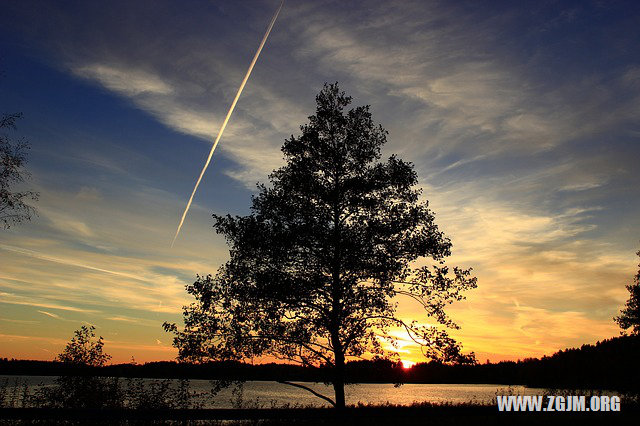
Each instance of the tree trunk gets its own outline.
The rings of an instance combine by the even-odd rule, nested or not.
[[[341,351],[336,351],[335,356],[334,376],[333,380],[333,384],[335,395],[335,408],[340,409],[345,409],[345,393],[344,389],[345,381],[345,361],[344,356]]]
[[[335,408],[342,411],[345,407],[345,394],[344,390],[345,374],[345,354],[340,337],[340,329],[342,325],[343,317],[343,309],[341,301],[342,292],[341,269],[341,249],[340,214],[338,194],[339,190],[338,179],[336,175],[335,189],[336,197],[334,201],[333,216],[334,227],[333,229],[334,237],[333,244],[334,248],[332,270],[332,319],[331,336],[335,362],[333,383],[335,395]]]

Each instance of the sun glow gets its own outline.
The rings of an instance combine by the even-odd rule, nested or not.
[[[403,369],[408,369],[412,367],[417,363],[412,361],[406,360],[401,360],[402,365]]]

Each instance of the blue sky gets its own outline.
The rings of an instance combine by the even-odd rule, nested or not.
[[[480,286],[451,311],[463,328],[455,335],[481,358],[508,359],[536,356],[618,335],[612,320],[629,296],[624,287],[635,273],[640,235],[640,124],[640,8],[636,2],[572,1],[545,2],[287,1],[237,106],[173,250],[169,247],[187,197],[278,1],[45,2],[24,1],[7,3],[0,18],[1,112],[24,112],[15,135],[31,141],[29,187],[41,192],[36,219],[0,234],[0,356],[51,359],[84,321],[97,326],[116,361],[166,359],[175,356],[161,322],[180,320],[180,306],[189,302],[182,288],[198,274],[213,273],[229,256],[223,240],[212,231],[211,213],[246,214],[257,182],[282,163],[279,147],[314,111],[314,97],[324,83],[338,81],[356,105],[370,104],[374,118],[390,132],[384,155],[395,153],[414,164],[438,223],[454,244],[452,263],[474,268]],[[406,302],[400,312],[410,318],[420,311]],[[417,359],[410,344],[402,356]]]

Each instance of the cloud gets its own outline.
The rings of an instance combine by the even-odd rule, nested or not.
[[[3,298],[2,303],[31,306],[52,309],[57,309],[67,311],[85,313],[93,313],[98,312],[97,310],[81,308],[74,306],[68,306],[57,303],[42,302],[39,300],[35,300],[29,299],[23,296],[18,295],[5,292],[0,292],[0,294]]]
[[[58,215],[54,213],[49,213],[46,217],[53,222],[53,226],[62,232],[82,237],[90,237],[94,236],[94,234],[85,222],[77,221],[63,215]]]
[[[188,82],[177,80],[169,82],[161,76],[150,71],[131,70],[127,65],[93,64],[95,65],[79,65],[72,68],[72,72],[94,81],[124,97],[129,98],[135,105],[151,114],[171,129],[196,137],[211,143],[218,131],[224,117],[224,109],[231,103],[231,98],[216,96],[211,101],[199,106],[190,92]],[[296,109],[291,103],[277,97],[274,92],[264,88],[255,87],[256,83],[252,81],[238,104],[238,111],[232,118],[219,147],[239,165],[238,169],[230,169],[227,173],[230,177],[240,180],[251,187],[282,162],[278,147],[286,131],[290,130],[290,122],[285,119]],[[249,114],[241,112],[247,102],[257,108]],[[261,96],[255,100],[244,99],[250,96],[255,97],[257,93]],[[199,97],[207,97],[207,93],[199,93]],[[226,76],[227,80],[234,81],[233,76]],[[258,125],[268,123],[269,127]],[[194,163],[194,170],[200,165]]]
[[[62,345],[66,343],[63,339],[49,337],[45,337],[28,335],[4,334],[0,334],[0,339],[11,342],[20,341],[33,341],[44,342],[56,345]]]
[[[466,294],[469,300],[452,305],[449,311],[463,329],[452,334],[461,339],[467,351],[476,351],[495,359],[521,354],[540,356],[574,345],[597,341],[606,336],[615,335],[617,327],[611,320],[627,296],[624,286],[633,274],[633,252],[623,250],[610,243],[591,239],[595,225],[589,222],[591,215],[600,211],[600,207],[573,207],[551,211],[530,209],[527,204],[510,203],[500,196],[500,191],[484,191],[485,182],[472,183],[456,183],[441,187],[423,186],[424,193],[436,215],[436,223],[453,240],[453,256],[446,263],[472,269],[478,278],[478,288]],[[425,318],[420,306],[401,303],[400,315],[406,318]],[[509,184],[506,182],[494,182],[495,187]]]
[[[100,192],[97,188],[82,186],[76,195],[76,199],[77,199],[83,202],[90,203],[94,203],[102,200],[103,198]]]
[[[137,96],[145,94],[154,94],[167,95],[172,93],[173,89],[167,83],[156,76],[142,70],[128,69],[125,72],[121,69],[111,66],[99,64],[92,64],[73,69],[73,72],[82,77],[89,79],[96,80],[109,89],[127,96]]]
[[[133,318],[118,316],[114,316],[116,317],[108,317],[105,319],[113,321],[119,321],[132,323],[136,323],[141,319],[137,318]]]
[[[0,249],[1,249],[18,253],[49,262],[53,262],[76,267],[104,273],[114,275],[120,276],[144,282],[147,281],[145,278],[123,272],[115,271],[80,263],[72,260],[62,259],[36,252],[32,250],[16,247],[5,245],[0,245]]]
[[[50,313],[51,312],[42,311],[38,310],[39,313],[43,314],[56,319],[61,319],[61,317],[56,314]]]
[[[31,320],[21,320],[9,318],[4,318],[0,317],[0,321],[10,322],[14,323],[23,324],[37,324],[41,321]]]
[[[469,301],[453,307],[454,318],[463,325],[461,340],[480,352],[494,345],[496,354],[547,353],[570,343],[616,334],[611,319],[626,297],[624,286],[633,272],[638,223],[637,118],[640,105],[639,67],[626,59],[636,48],[636,29],[605,19],[598,25],[577,26],[588,12],[564,10],[562,5],[539,5],[532,9],[504,5],[497,11],[485,6],[418,1],[350,3],[288,2],[223,138],[215,168],[250,189],[283,161],[278,147],[314,110],[313,98],[324,81],[339,81],[357,105],[371,104],[374,117],[391,132],[385,154],[393,152],[414,163],[438,224],[454,242],[453,264],[474,268],[480,287],[469,294]],[[49,151],[54,163],[91,170],[92,178],[40,172],[40,219],[3,240],[2,302],[63,310],[118,327],[152,326],[155,316],[178,319],[180,306],[189,302],[182,288],[197,273],[211,272],[227,258],[225,242],[210,232],[210,210],[246,213],[249,195],[228,182],[210,183],[211,195],[193,208],[182,240],[174,253],[167,248],[193,176],[182,189],[176,182],[177,166],[190,163],[195,176],[240,81],[271,12],[271,2],[238,3],[174,10],[162,1],[152,9],[135,3],[124,17],[117,6],[77,5],[69,9],[43,5],[37,12],[17,1],[10,9],[24,10],[23,15],[8,14],[19,29],[48,51],[59,69],[122,98],[168,128],[202,140],[202,157],[163,162],[158,159],[170,143],[146,146],[135,134],[113,142],[89,134],[73,134],[76,149]],[[176,138],[175,144],[192,144],[193,138]],[[613,26],[619,39],[608,45]],[[183,145],[172,152],[191,152]]]

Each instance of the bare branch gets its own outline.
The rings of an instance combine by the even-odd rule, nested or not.
[[[304,385],[299,384],[287,381],[278,381],[278,383],[286,384],[295,387],[300,388],[306,390],[316,396],[328,402],[333,406],[334,406],[335,408],[336,404],[333,400],[329,398]]]

